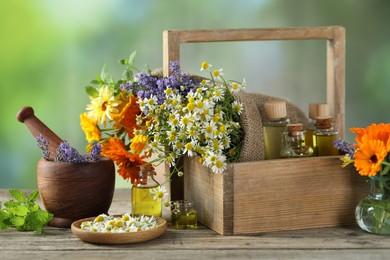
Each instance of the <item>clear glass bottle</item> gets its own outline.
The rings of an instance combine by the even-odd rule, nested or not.
[[[264,104],[265,112],[267,119],[263,123],[264,135],[265,157],[266,160],[271,159],[280,159],[280,152],[282,148],[282,144],[283,134],[286,130],[286,126],[289,122],[287,115],[286,103],[283,101],[271,101]]]
[[[281,158],[291,158],[308,157],[313,156],[313,148],[305,144],[305,132],[302,124],[287,124],[287,130],[284,134],[285,144],[280,153]]]
[[[155,199],[155,189],[159,188],[159,183],[154,179],[154,175],[156,174],[151,165],[141,166],[141,170],[139,172],[139,180],[137,184],[133,185],[132,190],[132,215],[145,215],[161,217],[162,213],[162,203],[160,199]]]
[[[320,117],[327,117],[330,115],[329,112],[329,107],[327,103],[310,103],[308,106],[308,114],[309,120],[308,125],[305,126],[305,137],[306,145],[307,145],[314,148],[316,139],[315,141],[314,135],[316,128],[315,126],[316,122],[316,118]]]
[[[197,228],[197,213],[195,209],[193,208],[193,204],[191,201],[185,200],[179,200],[173,202],[173,208],[171,212],[171,224],[173,228],[184,229],[192,229]]]
[[[339,155],[340,153],[338,149],[333,145],[334,141],[338,139],[338,131],[333,128],[333,124],[332,117],[325,117],[321,118],[316,118],[316,129],[314,135],[315,140],[314,149],[316,155],[320,156],[324,156]]]
[[[386,176],[375,176],[370,178],[370,194],[362,200],[360,202],[356,208],[355,214],[356,220],[359,226],[364,230],[371,233],[385,235],[390,235],[390,177]]]

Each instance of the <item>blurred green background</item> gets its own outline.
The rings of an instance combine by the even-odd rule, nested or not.
[[[390,1],[384,0],[198,0],[82,0],[0,0],[0,76],[2,121],[0,125],[0,188],[36,188],[36,164],[41,156],[34,139],[25,126],[16,120],[15,115],[21,107],[28,105],[34,108],[37,116],[62,137],[82,152],[87,142],[79,125],[79,114],[84,112],[88,99],[83,87],[98,74],[103,66],[116,77],[121,76],[122,68],[117,61],[126,57],[134,50],[138,52],[136,62],[139,68],[148,63],[152,69],[162,67],[162,31],[166,29],[201,29],[279,27],[299,27],[341,25],[345,27],[347,32],[346,77],[346,127],[363,127],[374,122],[389,122],[388,101],[390,78],[390,34],[388,30],[390,23]],[[217,68],[223,67],[226,79],[248,80],[248,92],[259,92],[288,98],[306,111],[308,102],[325,102],[325,41],[273,41],[269,42],[257,42],[190,44],[182,46],[182,69],[199,75],[200,62],[206,60]],[[117,187],[130,186],[117,175]],[[353,137],[347,130],[346,138],[353,142]]]

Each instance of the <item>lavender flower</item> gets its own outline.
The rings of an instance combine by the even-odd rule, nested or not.
[[[80,155],[78,151],[75,148],[71,147],[67,141],[63,141],[57,148],[55,156],[54,161],[59,162],[66,162],[77,163],[82,162],[85,160],[82,155]]]
[[[94,144],[91,150],[90,154],[89,161],[98,161],[102,158],[101,153],[102,147],[100,143],[95,143],[97,144]]]
[[[49,160],[50,154],[50,153],[48,149],[48,142],[41,134],[34,139],[36,139],[38,148],[42,150],[42,155],[44,159]]]
[[[200,84],[192,79],[189,74],[181,72],[180,66],[178,61],[172,61],[170,64],[171,75],[168,77],[157,78],[148,74],[145,72],[140,73],[135,76],[138,81],[139,89],[136,93],[138,97],[142,99],[149,98],[153,96],[157,97],[158,104],[163,104],[165,101],[165,95],[164,90],[168,88],[174,89],[178,91],[181,96],[186,96],[190,91],[194,91],[198,88]]]
[[[333,142],[334,146],[343,152],[345,152],[353,161],[354,159],[354,154],[356,149],[355,149],[354,145],[349,143],[341,138],[338,138],[337,140]]]
[[[65,141],[60,144],[56,150],[54,161],[57,162],[70,162],[74,163],[85,162],[91,162],[98,161],[102,158],[101,153],[102,147],[100,143],[96,143],[91,150],[90,155],[81,155],[75,148],[71,147],[67,141]],[[48,142],[41,134],[35,138],[38,143],[37,146],[42,150],[42,154],[44,159],[49,160],[50,153],[48,149]]]

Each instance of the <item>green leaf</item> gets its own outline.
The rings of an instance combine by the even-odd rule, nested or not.
[[[36,191],[31,192],[28,197],[27,200],[29,202],[35,202],[39,196],[39,194],[38,190],[34,190]]]
[[[25,223],[25,217],[19,216],[15,216],[17,217],[12,218],[12,222],[14,226],[15,224],[15,227],[20,227],[24,225]]]
[[[0,213],[0,229],[5,229],[11,227],[12,222],[11,224],[10,220],[10,214],[4,210],[1,210]]]
[[[10,188],[9,192],[11,196],[19,202],[25,202],[26,200],[26,198],[24,194],[21,190],[11,189]]]
[[[105,64],[102,69],[101,73],[100,74],[101,81],[108,84],[111,83],[113,83],[113,80],[111,75],[105,71],[106,64]]]
[[[15,208],[14,214],[18,216],[26,216],[28,214],[28,210],[27,207],[23,206],[19,206]]]
[[[95,88],[91,86],[85,86],[85,90],[89,96],[91,96],[93,98],[97,98],[99,95],[99,91]]]
[[[133,66],[134,62],[137,52],[138,51],[133,51],[130,55],[128,60],[128,64],[131,66]]]

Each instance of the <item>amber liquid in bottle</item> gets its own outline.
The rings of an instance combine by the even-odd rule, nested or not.
[[[283,146],[283,134],[286,130],[286,125],[290,122],[287,118],[286,101],[281,101],[276,100],[274,101],[265,102],[264,106],[266,118],[263,123],[264,137],[265,159],[281,159],[280,152]]]
[[[316,130],[314,135],[315,141],[314,147],[315,155],[320,156],[326,156],[339,155],[339,151],[333,144],[335,140],[337,140],[338,136],[338,132],[337,131],[333,129],[333,124],[332,119],[331,117],[327,117],[325,118],[318,118],[317,121],[316,126]]]
[[[192,203],[189,201],[178,200],[180,201],[175,201],[173,204],[173,208],[171,212],[171,224],[173,228],[184,229],[192,229],[197,228],[197,214],[196,210],[192,207]]]
[[[132,211],[134,215],[152,215],[156,216],[161,217],[162,211],[162,204],[160,200],[158,199],[154,199],[153,189],[157,187],[138,187],[134,186],[132,189],[132,199],[133,211]]]
[[[317,134],[316,137],[316,151],[318,156],[320,156],[339,155],[339,151],[333,144],[334,141],[337,140],[338,136],[337,134]]]
[[[283,122],[275,123],[270,122],[268,123],[264,123],[264,131],[265,153],[265,159],[277,159],[281,158],[280,156],[280,152],[282,148],[283,133],[285,132],[286,126],[287,124],[284,120]]]
[[[158,188],[159,186],[158,182],[154,179],[155,171],[148,165],[144,166],[141,166],[141,170],[139,173],[139,180],[137,184],[133,185],[132,190],[132,215],[145,215],[161,217],[162,215],[162,203],[160,199],[154,198],[155,194],[154,189]]]

